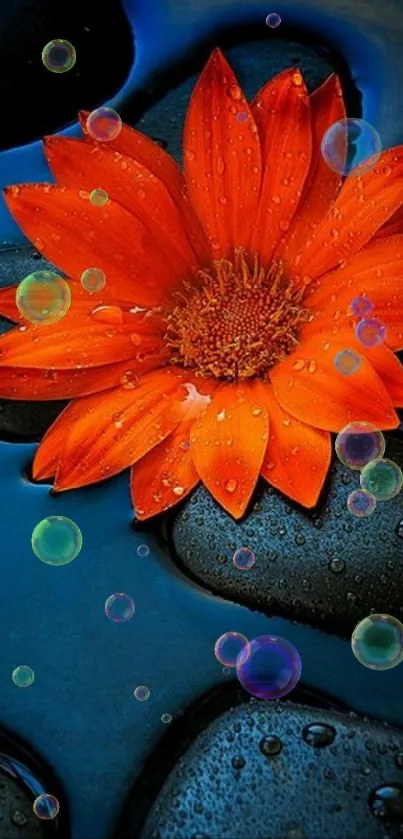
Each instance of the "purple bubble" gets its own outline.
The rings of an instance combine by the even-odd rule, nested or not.
[[[348,510],[354,515],[359,518],[363,518],[371,515],[374,511],[376,507],[376,498],[370,493],[361,489],[357,489],[348,495],[347,504]]]
[[[350,308],[353,315],[361,319],[365,318],[373,311],[374,307],[373,303],[364,295],[359,295],[353,299],[350,305]]]
[[[266,18],[266,24],[271,28],[277,28],[281,23],[281,18],[279,14],[275,13],[269,13]]]
[[[238,112],[237,116],[237,120],[242,123],[243,123],[247,122],[248,118],[249,118],[247,113],[245,112]]]
[[[380,345],[385,341],[387,330],[385,325],[379,321],[373,318],[368,319],[364,319],[359,322],[356,327],[355,332],[357,338],[365,347],[375,347]]]
[[[249,547],[244,546],[235,551],[233,558],[233,562],[235,567],[239,570],[248,570],[254,566],[256,558],[254,553]]]
[[[289,642],[281,637],[269,635],[264,635],[251,640],[239,654],[237,660],[237,676],[240,683],[245,690],[253,696],[266,700],[279,698],[287,694],[294,689],[300,678],[301,672],[301,659],[295,647]]]

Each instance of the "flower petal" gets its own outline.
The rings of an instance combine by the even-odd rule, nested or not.
[[[303,342],[296,351],[270,370],[270,377],[275,395],[283,409],[307,424],[320,429],[337,432],[351,421],[360,420],[371,422],[381,429],[390,429],[399,426],[399,420],[393,408],[391,400],[386,389],[369,361],[363,357],[361,368],[352,376],[343,376],[335,368],[334,361],[336,354],[341,350],[346,349],[346,344],[337,337],[324,335],[313,337]]]
[[[312,127],[312,153],[310,170],[305,182],[298,209],[294,217],[291,228],[284,245],[280,246],[279,255],[286,258],[292,253],[297,253],[305,239],[311,234],[313,229],[320,223],[327,213],[330,205],[335,199],[340,189],[343,179],[326,164],[321,152],[321,144],[325,133],[336,121],[344,119],[346,115],[341,87],[338,77],[333,74],[310,96]]]
[[[127,156],[140,163],[166,187],[179,210],[189,239],[202,264],[210,257],[210,247],[199,220],[188,198],[185,179],[179,167],[173,158],[156,143],[144,134],[127,125],[123,125],[119,135],[113,140],[108,142],[108,148]],[[89,112],[81,111],[79,115],[80,123],[87,144],[93,148],[98,147],[98,143],[91,139],[88,134],[86,124]]]
[[[68,435],[76,423],[81,419],[85,405],[86,400],[77,399],[72,402],[62,411],[46,433],[36,451],[32,467],[32,473],[34,480],[43,480],[55,475],[59,464]]]
[[[203,380],[197,384],[204,392],[198,391],[193,399],[183,405],[183,414],[179,425],[165,440],[150,451],[131,470],[131,495],[137,518],[144,520],[170,508],[183,499],[196,485],[200,479],[194,466],[190,449],[190,430],[196,418],[205,407],[218,384],[213,380]]]
[[[78,369],[41,369],[29,367],[0,367],[0,397],[21,400],[51,401],[85,396],[115,387],[125,381],[134,384],[144,373],[164,366],[168,360],[167,354],[157,352],[146,356],[140,360],[123,361],[102,366]]]
[[[367,296],[374,305],[374,316],[387,326],[386,344],[394,350],[403,349],[403,308],[402,285],[403,261],[403,235],[385,239],[375,239],[365,248],[349,260],[340,268],[322,277],[309,287],[304,301],[314,315],[314,319],[303,327],[302,334],[304,338],[323,332],[331,334],[349,329],[353,335],[357,320],[353,319],[350,307],[352,300],[359,295]]]
[[[81,399],[82,410],[78,420],[68,434],[62,454],[55,481],[55,489],[61,490],[87,485],[111,477],[141,459],[148,451],[161,442],[175,429],[181,419],[181,405],[189,395],[183,385],[187,380],[186,374],[170,367],[163,371],[154,371],[146,375],[135,389],[121,387]],[[69,421],[67,408],[65,420]]]
[[[392,236],[403,233],[403,206],[401,206],[388,220],[386,223],[379,228],[375,235],[374,240]]]
[[[198,268],[197,260],[184,231],[179,211],[164,184],[139,162],[104,145],[92,146],[84,141],[56,136],[52,136],[44,139],[45,154],[52,172],[61,185],[73,189],[86,189],[89,193],[96,188],[103,188],[110,198],[121,205],[145,224],[149,232],[157,241],[172,269],[185,279]]]
[[[124,298],[141,306],[154,306],[160,304],[167,293],[178,285],[178,278],[175,271],[167,262],[155,239],[151,237],[145,225],[117,203],[110,200],[104,207],[96,207],[91,204],[87,193],[62,187],[42,184],[7,187],[4,192],[7,205],[13,217],[37,249],[68,275],[78,280],[88,267],[99,267],[106,275],[109,293],[117,299]]]
[[[306,425],[282,409],[274,395],[272,387],[268,384],[260,382],[258,386],[260,395],[268,410],[270,427],[269,440],[260,473],[270,484],[290,498],[306,507],[310,508],[316,505],[331,462],[332,449],[330,433]]]
[[[293,68],[282,73],[269,82],[257,95],[251,105],[251,110],[255,118],[261,140],[262,152],[263,177],[258,210],[253,223],[252,249],[257,250],[265,261],[270,261],[280,241],[290,228],[310,166],[312,142],[309,98],[300,70]]]
[[[201,479],[216,501],[237,519],[243,515],[250,499],[257,481],[268,441],[268,413],[256,388],[256,384],[252,381],[239,384],[223,384],[216,390],[211,403],[193,426],[191,432],[191,451],[194,464]]]
[[[216,256],[227,256],[233,247],[248,247],[250,239],[250,220],[257,208],[261,176],[260,143],[254,120],[234,74],[220,50],[216,48],[211,56],[193,91],[186,118],[184,137],[184,157],[187,185],[190,199],[212,244]],[[248,116],[244,125],[238,121],[237,115],[242,112]]]
[[[329,210],[327,215],[293,260],[292,266],[296,276],[305,281],[305,277],[315,278],[328,271],[344,259],[349,258],[366,245],[376,232],[393,214],[403,203],[403,146],[399,146],[383,152],[377,164],[361,177],[350,176],[346,179],[335,203]]]

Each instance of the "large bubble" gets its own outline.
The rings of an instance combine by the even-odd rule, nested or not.
[[[347,118],[338,121],[328,128],[323,137],[321,145],[322,155],[329,168],[343,176],[361,176],[371,169],[378,160],[382,149],[380,136],[374,127],[362,119],[352,118]]]
[[[63,278],[51,271],[38,271],[27,276],[20,282],[16,290],[16,304],[21,314],[25,319],[34,324],[48,325],[60,321],[68,312],[71,302],[71,294],[69,286]]]
[[[246,645],[237,657],[237,676],[242,686],[253,696],[263,699],[274,699],[282,697],[292,691],[298,682],[301,674],[301,659],[295,647],[285,639],[277,636],[265,635],[256,638]]]

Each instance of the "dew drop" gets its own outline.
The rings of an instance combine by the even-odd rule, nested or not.
[[[232,100],[238,101],[242,99],[242,91],[239,85],[233,84],[229,87],[228,92],[228,94]]]
[[[301,359],[299,359],[293,363],[293,369],[297,371],[298,371],[302,370],[305,366],[305,360]]]
[[[231,493],[235,492],[236,489],[238,485],[237,481],[234,479],[229,479],[225,484],[225,488],[227,492]]]

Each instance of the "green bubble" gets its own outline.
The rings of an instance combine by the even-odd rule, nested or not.
[[[20,688],[26,688],[31,686],[34,681],[34,672],[29,666],[25,665],[21,665],[16,667],[12,673],[12,679],[15,685]]]
[[[97,268],[92,267],[85,270],[81,276],[81,282],[82,286],[87,292],[92,293],[101,291],[104,287],[106,282],[106,275],[102,270]]]
[[[71,302],[71,292],[67,283],[61,276],[49,271],[39,271],[31,274],[21,281],[16,290],[16,304],[22,316],[31,323],[36,324],[48,325],[60,321],[68,312]]]
[[[42,51],[42,61],[46,69],[57,74],[65,73],[73,68],[76,62],[76,51],[74,47],[69,41],[62,39],[54,39],[48,42]]]
[[[399,664],[403,659],[403,626],[401,622],[392,616],[383,614],[375,614],[364,618],[355,628],[351,640],[351,644],[353,652],[358,661],[367,668],[380,671],[391,669]]]
[[[77,524],[68,518],[61,516],[51,516],[38,523],[34,529],[32,535],[32,547],[35,554],[41,561],[48,565],[57,566],[65,565],[71,562],[77,557],[81,550],[83,541],[81,531]]]
[[[90,194],[90,200],[93,206],[99,207],[103,207],[108,202],[109,198],[108,193],[102,189],[98,188],[93,190]]]
[[[379,501],[385,501],[390,499],[397,495],[401,490],[403,485],[403,475],[399,466],[394,462],[388,459],[380,459],[369,463],[362,469],[360,477],[361,488],[365,490],[373,495]]]

